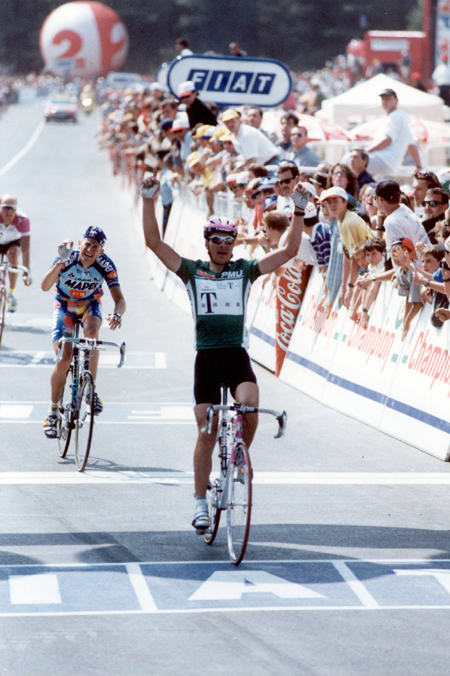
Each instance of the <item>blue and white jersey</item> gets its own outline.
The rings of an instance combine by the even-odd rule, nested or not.
[[[109,289],[119,285],[119,281],[116,268],[112,260],[103,253],[96,260],[94,264],[87,268],[82,267],[79,258],[81,253],[77,250],[73,250],[69,259],[65,264],[59,275],[58,281],[56,285],[56,297],[65,300],[71,300],[80,301],[93,299],[99,300],[103,294],[102,285],[105,281]],[[54,266],[60,259],[56,258],[53,264]]]

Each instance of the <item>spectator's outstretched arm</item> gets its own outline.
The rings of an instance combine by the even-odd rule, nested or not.
[[[177,272],[181,264],[181,256],[168,245],[162,241],[155,213],[155,201],[159,187],[159,182],[153,178],[147,178],[142,182],[141,192],[143,199],[143,229],[146,246],[151,249],[166,267],[173,272]],[[152,197],[145,197],[145,188],[149,189],[156,186],[156,191]]]

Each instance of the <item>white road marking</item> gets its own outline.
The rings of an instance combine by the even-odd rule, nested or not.
[[[126,567],[129,577],[131,583],[138,599],[142,611],[147,612],[157,612],[158,610],[152,595],[143,575],[141,566],[137,563],[128,563]]]
[[[71,470],[51,472],[0,472],[0,485],[47,484],[123,484],[150,483],[174,485],[193,484],[193,472],[173,470],[174,471],[147,472],[127,470],[115,472],[93,469],[88,466],[83,474]],[[254,471],[254,483],[262,485],[412,485],[450,485],[450,474],[430,473],[414,474],[408,473],[332,473],[300,473],[294,472],[290,473],[262,472]],[[218,474],[212,473],[213,478]]]
[[[342,561],[332,561],[333,565],[358,598],[366,609],[378,609],[380,606],[363,584],[354,574],[347,565],[347,564]]]
[[[226,570],[228,571],[216,571],[189,597],[189,601],[232,600],[240,600],[243,594],[254,593],[270,593],[282,599],[315,598],[325,598],[323,595],[297,583],[290,582],[283,578],[264,571]]]
[[[0,422],[3,418],[16,420],[23,419],[27,419],[30,417],[33,410],[33,405],[13,404],[0,404]]]
[[[43,130],[45,126],[45,122],[43,119],[38,125],[28,143],[5,165],[0,169],[0,177],[7,173],[16,164],[29,152],[36,142],[39,136]]]
[[[7,352],[0,352],[0,368],[15,368],[19,367],[23,368],[27,367],[32,368],[53,368],[55,363],[55,354],[51,351],[40,352],[28,351],[18,351],[12,350]],[[166,369],[167,365],[166,354],[162,352],[126,352],[125,362],[122,368],[127,369]],[[119,350],[113,350],[111,351],[100,351],[99,368],[117,368],[119,361]]]
[[[61,599],[57,575],[53,573],[32,573],[34,574],[14,575],[9,577],[10,596],[11,604],[33,605],[48,604],[61,604]]]

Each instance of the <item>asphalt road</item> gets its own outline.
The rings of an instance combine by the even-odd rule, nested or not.
[[[13,106],[0,118],[0,191],[16,194],[32,225],[32,287],[18,286],[19,312],[9,316],[0,357],[0,668],[1,676],[86,674],[143,675],[256,674],[342,676],[440,676],[448,672],[450,614],[449,465],[323,406],[282,383],[256,364],[263,406],[288,410],[288,430],[285,440],[273,440],[274,422],[262,420],[252,451],[255,479],[252,530],[245,560],[238,570],[228,562],[224,529],[210,548],[192,531],[192,451],[196,435],[192,412],[193,323],[152,286],[141,239],[133,224],[133,205],[111,170],[106,151],[98,149],[97,116],[72,123],[43,124],[39,104]],[[108,233],[107,252],[116,263],[128,306],[120,332],[101,331],[105,340],[126,340],[128,353],[125,368],[115,369],[115,352],[106,354],[99,372],[98,390],[106,408],[96,422],[90,462],[83,476],[75,471],[72,452],[62,461],[53,442],[45,438],[42,427],[49,400],[52,294],[40,291],[39,281],[52,263],[59,240],[69,236],[77,240],[88,224],[98,224]],[[105,315],[113,306],[106,290]]]

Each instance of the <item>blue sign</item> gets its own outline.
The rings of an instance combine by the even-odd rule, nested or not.
[[[280,62],[270,59],[265,59],[217,56],[193,55],[176,59],[170,65],[167,74],[167,84],[172,94],[177,96],[179,84],[190,79],[195,85],[201,99],[206,102],[213,102],[224,106],[237,105],[252,105],[266,107],[273,107],[282,103],[289,95],[292,83],[288,69]]]

